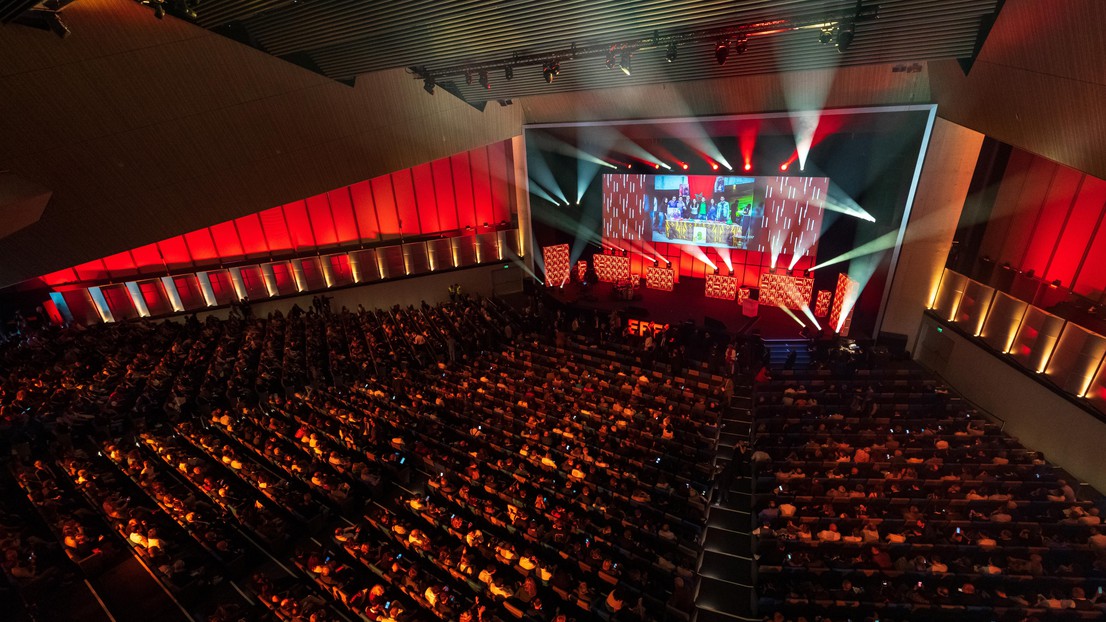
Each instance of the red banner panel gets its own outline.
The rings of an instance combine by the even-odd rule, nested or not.
[[[470,159],[477,225],[489,224],[495,222],[495,216],[492,204],[490,175],[489,171],[488,154],[486,149],[477,149],[469,152]]]
[[[814,314],[817,317],[825,317],[829,312],[830,305],[832,300],[832,292],[829,290],[819,290],[817,293]]]
[[[258,300],[270,297],[262,276],[260,266],[248,266],[240,269],[241,277],[246,295],[251,300]]]
[[[157,279],[136,282],[148,310],[151,316],[165,315],[173,311],[171,304],[165,292],[162,282]]]
[[[728,300],[736,300],[737,292],[739,282],[735,277],[711,274],[706,276],[705,291],[705,296],[709,298]]]
[[[651,266],[645,269],[646,279],[646,287],[650,289],[655,289],[665,291],[672,291],[674,287],[674,271],[666,267]]]
[[[207,274],[212,290],[217,305],[227,305],[236,300],[237,300],[237,295],[230,277],[229,271],[225,270],[210,271]]]
[[[182,305],[185,310],[201,309],[207,306],[197,279],[193,274],[173,276],[173,282],[177,290]]]
[[[624,279],[629,279],[630,275],[630,264],[629,257],[603,254],[598,254],[593,256],[592,262],[599,281],[604,282],[617,282]]]
[[[545,266],[546,280],[546,286],[559,286],[567,282],[569,275],[570,265],[569,261],[570,249],[568,244],[555,245],[543,247],[543,258]]]
[[[418,235],[422,232],[419,217],[419,210],[415,196],[412,176],[408,169],[391,175],[393,188],[395,193],[395,202],[399,219],[399,231],[405,235]]]
[[[456,202],[456,209],[458,216],[458,228],[474,227],[478,224],[476,212],[469,152],[466,152],[449,157],[453,175],[454,191]]]
[[[354,281],[350,264],[350,258],[348,254],[339,254],[321,257],[321,260],[329,263],[332,281],[330,286],[337,287],[352,284]]]
[[[487,146],[489,162],[493,223],[510,221],[510,189],[508,185],[508,159],[506,151],[510,145],[505,142],[497,142]]]
[[[792,309],[800,309],[809,304],[813,289],[813,279],[787,275],[766,273],[761,275],[760,281],[759,304],[765,305],[781,306]]]
[[[401,230],[391,176],[386,175],[381,177],[374,178],[371,182],[372,195],[375,203],[375,213],[381,234],[386,237],[397,237]]]

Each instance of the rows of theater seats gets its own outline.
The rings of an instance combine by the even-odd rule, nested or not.
[[[756,448],[773,461],[759,463],[756,481],[759,610],[780,620],[819,615],[834,618],[987,620],[1040,618],[1101,619],[1106,609],[1106,539],[1091,500],[1079,499],[1063,473],[946,391],[943,386],[916,369],[862,370],[847,379],[813,371],[786,372],[756,386]]]
[[[639,619],[643,610],[669,610],[670,617],[685,618],[691,606],[694,559],[710,472],[703,468],[717,434],[717,408],[696,390],[677,389],[638,369],[621,368],[575,351],[557,351],[532,344],[476,361],[473,367],[436,369],[410,381],[422,391],[392,394],[375,386],[360,386],[350,395],[321,392],[281,405],[301,421],[311,421],[337,443],[360,435],[389,441],[395,456],[412,450],[422,469],[431,474],[429,493],[404,500],[414,516],[369,515],[355,532],[387,532],[450,576],[491,599],[506,598],[504,607],[512,616],[541,618],[540,609],[556,606],[575,615]],[[367,566],[379,565],[372,555],[360,558]],[[378,446],[365,451],[378,459],[382,452]],[[569,387],[556,379],[575,378]]]
[[[139,322],[31,339],[0,354],[12,371],[0,390],[0,414],[24,437],[14,447],[23,464],[12,469],[21,488],[78,570],[89,575],[104,570],[129,547],[167,589],[186,601],[253,565],[259,551],[303,559],[288,542],[315,532],[335,513],[361,510],[356,501],[381,495],[382,478],[397,476],[394,456],[363,456],[360,449],[371,446],[361,435],[339,439],[331,447],[315,433],[295,437],[294,423],[257,410],[257,398],[276,401],[305,385],[343,386],[348,379],[381,376],[492,345],[510,312],[489,301],[463,300],[444,306],[326,315],[293,313],[260,319],[155,324]],[[257,596],[279,619],[332,619],[338,609],[371,620],[413,620],[442,618],[441,613],[389,598],[389,611],[360,609],[325,596],[333,593],[313,568],[307,568],[310,583],[267,570],[250,582]],[[30,602],[70,566],[42,556],[36,561],[31,549],[31,574],[19,563],[5,563],[6,576]],[[239,619],[241,606],[215,609],[210,620]],[[26,543],[6,540],[5,555],[23,559]],[[87,431],[104,440],[92,445],[73,441]],[[179,413],[204,412],[199,419]]]

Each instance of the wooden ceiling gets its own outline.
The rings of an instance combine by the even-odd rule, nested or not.
[[[468,56],[464,46],[452,43],[453,56],[396,54],[394,68],[360,74],[352,87],[172,16],[160,21],[134,0],[78,0],[62,12],[72,35],[62,40],[48,32],[14,25],[0,26],[0,168],[52,189],[53,198],[38,222],[0,241],[0,287],[110,254],[517,135],[525,122],[690,116],[782,110],[796,106],[795,93],[819,96],[801,105],[845,106],[939,102],[951,120],[986,132],[1093,174],[1106,175],[1097,144],[1106,144],[1106,130],[1097,112],[1104,54],[1082,59],[1076,46],[1101,47],[1092,32],[1103,29],[1101,8],[1092,0],[1051,3],[1048,15],[1032,0],[1008,0],[970,78],[965,80],[953,60],[933,60],[919,73],[893,72],[894,63],[849,65],[848,56],[877,41],[861,30],[846,55],[814,43],[815,49],[841,68],[793,70],[783,52],[752,75],[681,74],[679,82],[647,84],[636,69],[630,78],[601,66],[604,80],[571,86],[567,64],[558,81],[508,106],[488,105],[483,113],[444,92],[429,96],[403,67],[415,63],[447,62]],[[676,68],[718,67],[682,50]],[[1064,114],[1058,138],[1047,110],[1036,101],[1055,103]],[[268,6],[282,3],[205,1],[199,6]],[[969,3],[993,8],[994,2],[938,2],[965,11]],[[1016,72],[1033,90],[1002,79]],[[642,1],[619,6],[657,8],[664,3]],[[919,6],[919,2],[890,0],[882,6]],[[1075,88],[1071,101],[1052,84]],[[768,2],[729,2],[741,10]],[[810,6],[810,2],[776,2],[779,7]],[[949,25],[943,16],[923,13],[936,24]],[[716,10],[719,2],[693,3]],[[568,8],[587,3],[561,2]],[[996,39],[1004,49],[991,51]]]

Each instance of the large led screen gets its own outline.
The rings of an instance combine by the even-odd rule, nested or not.
[[[610,174],[603,178],[603,231],[604,237],[729,248],[780,254],[814,254],[821,227],[824,204],[830,181],[824,177],[754,177],[750,176]]]

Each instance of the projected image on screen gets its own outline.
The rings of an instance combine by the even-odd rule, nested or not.
[[[747,177],[739,176],[614,174],[604,176],[603,226],[605,236],[626,239],[721,247],[784,254],[811,254],[815,252],[829,180],[823,177]]]

